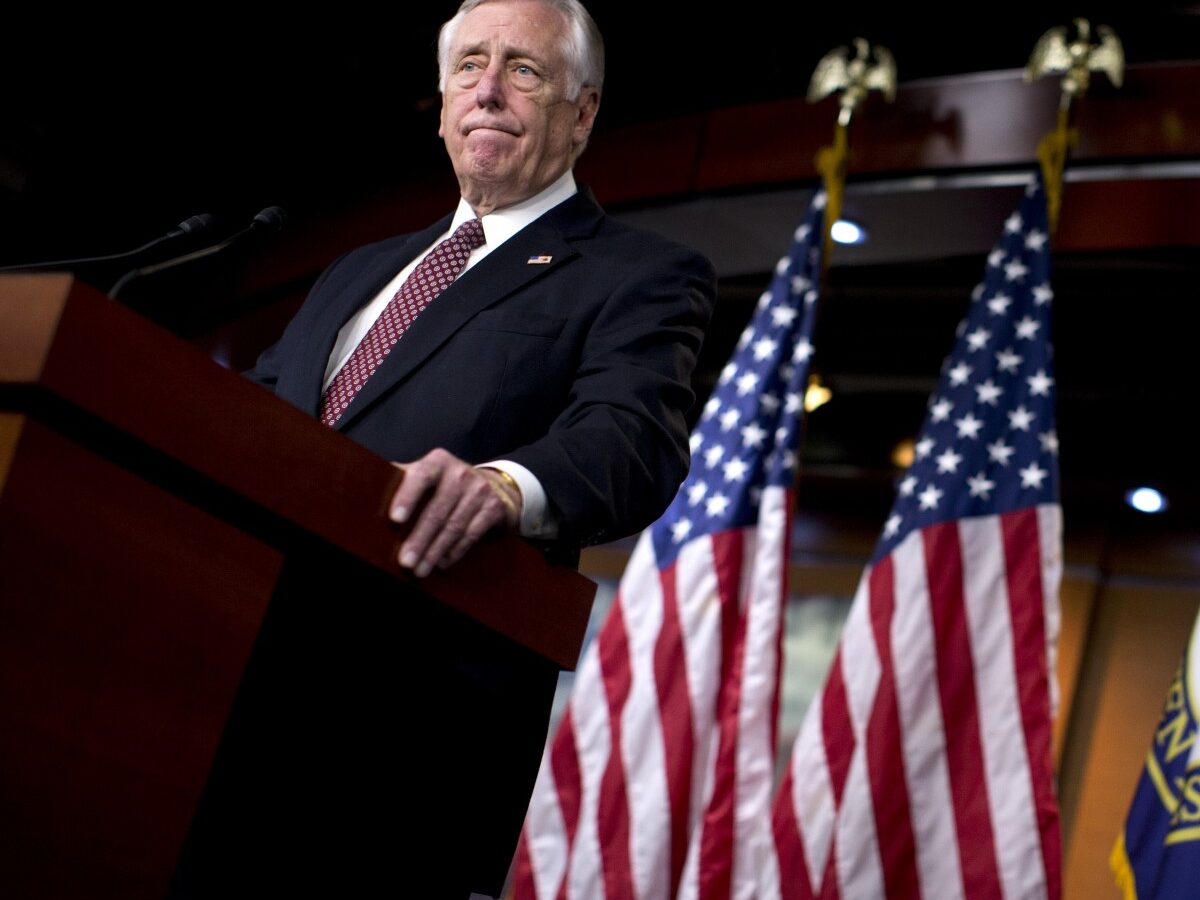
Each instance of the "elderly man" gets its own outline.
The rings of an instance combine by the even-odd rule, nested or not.
[[[425,230],[354,250],[326,270],[278,344],[264,353],[249,376],[377,453],[402,465],[407,473],[389,507],[392,519],[412,524],[398,560],[420,577],[459,560],[488,530],[506,527],[566,550],[637,531],[658,516],[673,496],[689,464],[685,413],[693,399],[689,383],[714,298],[712,265],[686,248],[608,219],[587,190],[577,188],[571,169],[592,132],[603,80],[603,46],[595,25],[577,0],[467,0],[440,32],[439,55],[443,99],[440,130],[462,192],[456,212]],[[471,672],[482,701],[460,715],[476,728],[477,750],[461,767],[472,786],[457,785],[479,820],[462,824],[451,886],[421,896],[451,896],[468,888],[499,893],[537,769],[554,683],[552,670]]]
[[[347,254],[324,273],[280,342],[263,355],[249,376],[378,453],[403,465],[407,474],[391,505],[393,519],[414,524],[398,560],[420,576],[456,561],[489,529],[506,526],[568,548],[632,533],[652,521],[667,505],[687,469],[685,411],[693,400],[688,383],[712,304],[713,274],[708,262],[689,250],[609,220],[586,190],[578,190],[570,169],[587,141],[599,106],[604,48],[589,14],[574,0],[468,0],[440,32],[439,49],[443,103],[440,128],[463,195],[454,214],[420,233],[393,238]]]

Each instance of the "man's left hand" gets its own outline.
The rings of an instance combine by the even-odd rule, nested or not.
[[[412,463],[395,464],[406,473],[389,506],[390,519],[402,523],[410,521],[414,510],[428,497],[400,550],[399,563],[423,578],[436,566],[445,568],[456,562],[486,533],[496,527],[515,528],[520,520],[522,498],[506,479],[494,470],[474,467],[439,447]]]

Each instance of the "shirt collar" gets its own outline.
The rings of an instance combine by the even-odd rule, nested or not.
[[[572,172],[569,168],[563,175],[536,195],[511,206],[493,211],[481,218],[487,247],[493,249],[507,240],[551,209],[577,193],[577,187]],[[451,234],[464,222],[477,217],[465,199],[460,199],[449,230]]]

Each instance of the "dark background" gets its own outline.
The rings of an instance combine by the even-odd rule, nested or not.
[[[450,2],[396,5],[382,14],[349,4],[324,4],[319,16],[188,6],[125,17],[98,6],[90,12],[18,13],[5,24],[0,79],[5,88],[0,121],[0,263],[115,250],[154,236],[188,215],[208,211],[242,222],[267,204],[281,204],[294,216],[317,216],[405,182],[418,170],[451,177],[437,138],[436,29],[457,7]],[[840,3],[836,12],[817,12],[818,4],[735,3],[713,16],[686,5],[594,1],[589,7],[607,39],[608,73],[598,130],[757,101],[803,95],[816,62],[831,49],[861,35],[892,49],[902,82],[959,73],[1023,67],[1040,33],[1081,13],[1067,4],[973,4],[947,14],[934,5],[892,4],[880,9]],[[1200,6],[1129,3],[1083,11],[1117,29],[1130,62],[1200,58]]]

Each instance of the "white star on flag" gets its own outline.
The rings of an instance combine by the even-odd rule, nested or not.
[[[996,316],[1003,316],[1013,299],[1005,294],[998,294],[986,303],[991,313]]]
[[[1047,470],[1040,468],[1035,461],[1025,468],[1020,469],[1021,483],[1022,487],[1041,488],[1043,479],[1049,474]]]
[[[884,534],[888,536],[892,536],[897,532],[902,521],[902,517],[898,515],[892,515],[887,520],[884,527]]]
[[[1007,466],[1011,455],[1015,452],[1015,448],[1007,444],[1002,439],[987,445],[988,454],[991,460],[1001,465]]]
[[[1041,323],[1028,316],[1017,322],[1015,329],[1016,335],[1019,339],[1032,340],[1036,335]]]
[[[716,494],[706,501],[706,511],[709,516],[719,516],[725,514],[728,508],[730,502],[728,497],[723,494]]]
[[[735,457],[723,466],[725,480],[732,482],[739,482],[745,477],[748,467],[744,460]]]
[[[772,326],[779,328],[786,328],[790,326],[798,313],[796,309],[791,307],[777,307],[771,310]]]
[[[692,525],[689,519],[678,519],[672,527],[672,531],[673,539],[677,542],[681,542],[687,537],[691,530]]]
[[[771,357],[775,352],[778,346],[778,342],[764,336],[753,344],[753,354],[756,361],[762,361]]]
[[[996,353],[997,366],[1001,371],[1008,372],[1016,372],[1023,361],[1023,358],[1015,353],[1011,347]]]
[[[937,457],[937,467],[939,472],[944,474],[955,472],[963,457],[952,449],[948,449]]]
[[[761,448],[768,432],[755,422],[754,422],[742,429],[743,445],[749,448]]]
[[[959,363],[948,371],[950,382],[952,386],[960,386],[967,383],[973,371],[972,367],[963,363]]]
[[[806,362],[812,356],[813,347],[806,338],[802,338],[796,343],[792,358],[793,362],[800,363]]]
[[[953,403],[944,399],[940,399],[930,408],[933,421],[944,421],[949,415],[953,408]]]
[[[998,386],[990,378],[988,380],[975,386],[978,402],[984,404],[991,406],[996,406],[998,400],[1003,393],[1003,389]]]
[[[922,459],[931,453],[936,443],[931,438],[925,438],[914,444],[914,451],[917,459]]]
[[[1005,221],[1004,229],[1006,233],[1014,234],[1020,231],[1023,225],[1023,221],[1019,213],[1015,212]]]
[[[1034,414],[1023,405],[1022,405],[1008,413],[1010,424],[1010,428],[1014,430],[1027,431],[1034,420]]]
[[[971,351],[975,351],[983,349],[991,337],[991,333],[981,327],[967,335],[967,341]]]
[[[689,487],[687,492],[689,504],[693,506],[697,504],[704,498],[707,491],[707,483],[698,481]]]
[[[755,391],[759,382],[759,376],[752,372],[744,372],[736,381],[738,396],[747,396]]]
[[[735,427],[740,419],[740,412],[736,409],[727,409],[720,417],[721,431],[730,431]]]
[[[1035,229],[1030,231],[1025,241],[1025,245],[1029,250],[1040,251],[1047,241],[1047,233]]]
[[[899,485],[899,493],[904,496],[910,496],[916,488],[918,481],[916,477],[909,475],[902,480]]]
[[[983,472],[979,474],[968,479],[969,494],[973,497],[980,497],[985,500],[989,499],[990,493],[995,487],[995,482],[988,480]]]
[[[1055,431],[1051,430],[1039,434],[1039,438],[1043,451],[1053,455],[1057,455],[1059,447],[1058,439]]]
[[[1049,396],[1049,392],[1054,383],[1054,379],[1048,376],[1045,371],[1042,369],[1033,375],[1026,378],[1031,394],[1035,396]]]
[[[1011,281],[1022,281],[1029,270],[1025,265],[1018,260],[1014,259],[1004,266],[1005,276],[1006,280]]]
[[[943,495],[943,492],[930,483],[918,496],[920,503],[922,509],[930,510],[935,508]]]
[[[955,422],[959,438],[967,438],[974,439],[978,437],[980,430],[984,424],[983,420],[976,418],[973,413],[969,413]]]

